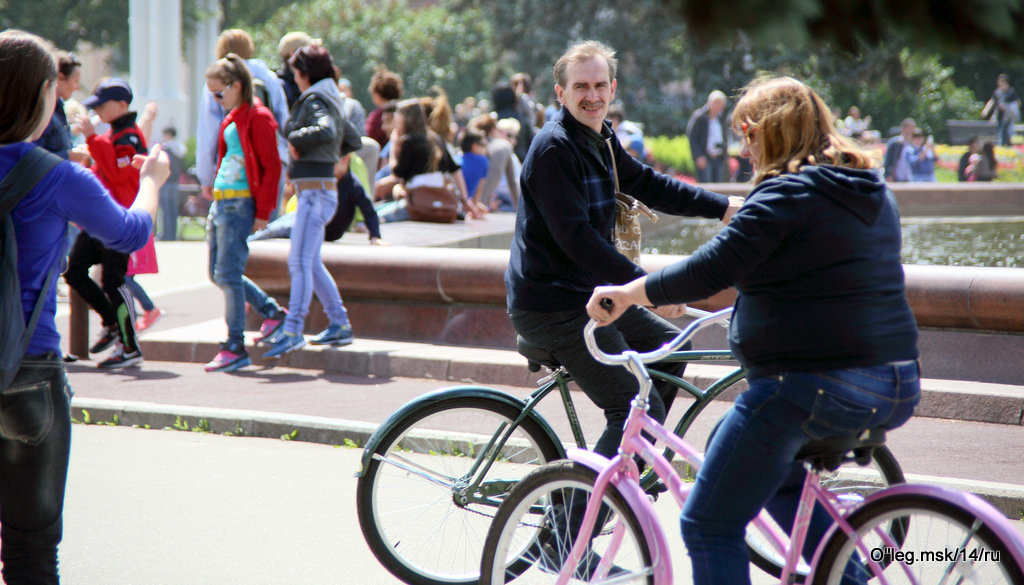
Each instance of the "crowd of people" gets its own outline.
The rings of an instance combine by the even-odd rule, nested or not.
[[[381,68],[371,82],[374,106],[361,129],[352,120],[360,118],[327,48],[304,33],[286,34],[278,47],[284,66],[276,73],[255,58],[253,40],[244,30],[222,32],[215,60],[206,71],[197,136],[197,164],[201,193],[212,201],[208,222],[209,278],[223,290],[227,338],[205,370],[228,373],[251,364],[243,336],[246,303],[264,317],[257,341],[269,345],[264,357],[275,359],[308,344],[345,345],[355,337],[336,284],[319,257],[323,241],[347,229],[358,206],[367,225],[416,216],[419,193],[451,192],[452,211],[471,221],[503,208],[516,209],[517,221],[505,277],[509,317],[519,335],[554,355],[604,413],[607,425],[593,450],[614,454],[637,382],[622,369],[597,364],[583,345],[581,330],[590,317],[599,320],[598,342],[606,352],[655,347],[679,333],[669,320],[683,315],[685,303],[734,285],[739,295],[728,341],[747,373],[750,390],[739,398],[712,441],[681,520],[696,583],[749,583],[743,528],[761,508],[792,509],[792,483],[802,472],[792,456],[810,440],[902,425],[919,399],[916,328],[903,286],[897,208],[873,157],[836,127],[827,105],[806,84],[788,77],[760,78],[745,88],[730,118],[725,94],[714,91],[689,124],[698,169],[708,182],[722,177],[730,132],[738,137],[755,186],[748,198],[728,197],[658,172],[642,161],[643,141],[621,111],[611,116],[617,85],[615,52],[597,41],[577,43],[558,59],[552,71],[560,109],[546,114],[532,98],[529,76],[517,75],[493,88],[489,105],[462,102],[452,109],[441,90],[422,97],[404,97],[401,76]],[[57,583],[57,557],[70,439],[69,395],[56,324],[56,273],[67,257],[66,281],[104,318],[94,353],[116,348],[99,366],[116,370],[142,361],[128,284],[131,256],[151,243],[161,187],[172,171],[164,146],[146,144],[153,110],[131,111],[132,89],[123,79],[104,79],[83,103],[108,127],[101,133],[88,115],[54,116],[77,77],[38,37],[18,31],[0,32],[0,167],[5,177],[38,174],[9,214],[16,242],[20,306],[28,340],[0,390],[11,389],[0,409],[0,557],[6,582]],[[665,213],[721,219],[724,231],[692,255],[651,275],[618,251],[612,241],[619,188]],[[243,275],[251,237],[273,229],[288,233],[291,291],[287,309]],[[887,153],[884,174],[894,180],[926,177],[934,149],[909,118]],[[313,294],[323,303],[330,325],[308,342],[302,333]],[[651,398],[651,416],[663,420],[675,395],[661,384]],[[964,165],[965,174],[983,172],[986,147]],[[45,134],[64,162],[31,144]],[[88,276],[93,264],[104,267],[100,285]],[[68,222],[80,228],[68,255]],[[72,130],[84,137],[85,148],[73,147]],[[836,314],[847,315],[849,327],[835,328]],[[388,208],[362,204],[373,197]]]
[[[352,96],[352,88],[323,44],[300,30],[284,34],[276,48],[282,64],[276,71],[257,58],[253,38],[243,29],[222,31],[199,103],[195,173],[203,198],[208,201],[209,278],[224,291],[227,337],[206,367],[207,371],[232,371],[252,363],[243,344],[246,306],[264,318],[255,342],[269,346],[263,357],[273,360],[306,344],[302,331],[313,293],[327,309],[329,326],[309,343],[342,345],[355,339],[342,300],[319,256],[319,242],[336,239],[350,229],[367,232],[371,245],[387,245],[379,225],[412,219],[435,221],[476,220],[496,212],[515,212],[519,204],[524,159],[545,122],[556,117],[560,109],[541,106],[535,99],[530,76],[520,72],[491,88],[489,99],[466,98],[453,106],[442,88],[434,87],[425,96],[407,97],[401,75],[380,65],[369,83],[370,112]],[[132,204],[139,174],[125,160],[147,152],[156,106],[148,103],[140,115],[131,110],[132,88],[122,79],[104,79],[80,105],[69,99],[79,86],[81,64],[71,53],[57,52],[57,101],[52,119],[37,144],[91,169],[124,207]],[[152,325],[162,315],[134,275],[158,270],[151,240],[142,251],[130,254],[113,251],[74,225],[69,238],[69,267],[63,279],[101,316],[103,328],[89,353],[115,349],[99,366],[112,369],[136,365],[143,360],[136,333]],[[697,183],[748,181],[754,174],[748,159],[734,156],[737,140],[727,94],[715,89],[690,118],[686,127]],[[888,182],[935,182],[936,153],[933,141],[908,117],[884,146],[883,174]],[[293,296],[288,307],[281,306],[243,274],[250,240],[289,237]],[[171,162],[171,179],[162,188],[155,238],[175,240],[180,202],[177,190],[185,150],[174,128],[164,128],[161,146]],[[964,181],[991,181],[998,174],[993,143],[974,139],[959,163],[958,178]],[[850,105],[844,117],[837,107],[830,110],[837,133],[867,147],[882,146],[871,116]],[[607,115],[614,133],[628,155],[648,163],[642,125],[629,120],[619,104],[610,104]],[[1020,99],[1003,74],[984,113],[997,117],[1002,128],[1019,117]],[[88,271],[96,263],[103,266],[101,283],[93,281]],[[319,68],[312,77],[301,69],[310,63]],[[679,174],[652,162],[656,170]]]

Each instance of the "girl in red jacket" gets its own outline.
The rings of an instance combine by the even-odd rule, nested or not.
[[[254,231],[265,227],[278,199],[278,186],[282,167],[276,144],[277,124],[271,112],[253,94],[252,76],[244,60],[234,54],[229,54],[209,67],[206,73],[207,88],[228,113],[221,124],[218,142],[218,168],[212,191],[214,199],[208,218],[209,271],[211,280],[224,291],[228,337],[213,360],[207,364],[206,371],[234,371],[251,363],[244,346],[245,306],[247,302],[266,318],[260,332],[264,336],[275,333],[283,323],[285,313],[278,304],[243,274],[248,255],[247,237]]]

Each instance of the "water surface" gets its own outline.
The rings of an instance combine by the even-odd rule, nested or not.
[[[903,244],[903,263],[908,264],[963,266],[1024,267],[1024,217],[910,217],[902,219]],[[657,225],[643,221],[644,234],[642,243],[645,253],[688,255],[714,236],[720,230],[721,222],[699,219],[662,217]]]

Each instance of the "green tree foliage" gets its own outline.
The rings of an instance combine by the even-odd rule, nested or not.
[[[588,0],[564,0],[560,2],[541,0],[517,0],[502,2],[483,0],[459,0],[452,5],[456,10],[475,9],[490,21],[496,53],[500,58],[496,65],[496,77],[487,81],[506,80],[511,73],[522,71],[532,75],[537,100],[545,104],[554,93],[551,72],[555,60],[571,45],[579,40],[596,39],[616,49],[619,62],[617,98],[621,101],[630,119],[643,122],[647,133],[679,133],[686,125],[678,122],[692,95],[679,81],[685,79],[688,68],[685,26],[681,19],[666,10],[661,0],[610,0],[598,3]]]
[[[936,53],[912,52],[895,43],[873,47],[861,46],[856,56],[828,46],[822,46],[814,53],[794,52],[784,47],[776,47],[772,52],[762,51],[755,58],[759,69],[780,73],[792,74],[808,83],[831,105],[839,108],[844,117],[850,106],[857,105],[864,115],[871,115],[873,128],[881,132],[883,139],[889,135],[889,130],[909,116],[939,140],[948,138],[945,123],[946,119],[977,119],[981,104],[970,89],[956,85],[951,67],[944,66]]]
[[[29,31],[49,40],[56,48],[72,51],[77,50],[79,42],[86,42],[94,46],[113,48],[114,67],[127,70],[130,38],[130,0],[0,0],[0,29],[17,28]],[[196,0],[181,0],[183,23],[183,35],[189,34],[199,20],[208,16],[202,12]]]
[[[793,48],[825,43],[849,51],[856,51],[861,44],[878,45],[897,35],[906,38],[911,45],[925,50],[937,50],[955,54],[967,48],[1010,55],[1019,55],[1021,38],[1024,34],[1024,5],[1018,0],[960,0],[956,1],[920,0],[737,0],[730,2],[711,2],[704,0],[665,0],[664,5],[669,11],[681,15],[689,25],[695,39],[702,45],[713,45],[723,37],[742,30],[758,44],[769,44],[782,41]]]
[[[313,3],[296,4],[280,10],[262,26],[251,30],[260,56],[275,66],[280,65],[276,50],[281,34],[288,31],[301,30],[321,39],[346,77],[351,81],[357,98],[365,104],[370,103],[367,85],[377,65],[384,65],[403,76],[406,96],[427,96],[432,86],[441,86],[453,101],[478,92],[496,60],[488,22],[472,7],[458,11],[450,11],[438,4],[413,10],[402,0],[379,2],[355,0],[324,0]]]
[[[129,0],[0,0],[0,29],[17,28],[32,32],[51,41],[56,47],[72,51],[80,41],[87,41],[96,46],[109,46],[126,56],[129,40]]]

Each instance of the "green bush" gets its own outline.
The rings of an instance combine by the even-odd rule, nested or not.
[[[695,170],[690,149],[690,145],[687,136],[677,136],[673,137],[663,136],[645,137],[645,145],[649,152],[650,158],[685,175],[695,176]]]

